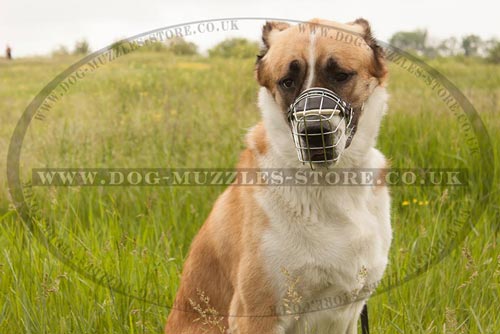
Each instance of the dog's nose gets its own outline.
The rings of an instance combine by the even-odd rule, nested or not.
[[[323,119],[319,116],[312,118],[312,119],[308,117],[307,122],[299,123],[298,132],[300,139],[302,150],[302,156],[307,158],[307,160],[315,162],[316,161],[329,161],[333,159],[335,155],[335,150],[333,146],[333,137],[332,124],[327,120]]]
[[[306,141],[309,147],[321,147],[328,146],[328,143],[332,143],[332,126],[330,122],[324,119],[314,116],[316,117],[308,117],[306,121],[299,123],[298,133],[305,143]]]

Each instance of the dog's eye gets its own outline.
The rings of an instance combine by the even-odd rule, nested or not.
[[[352,74],[344,72],[338,72],[333,75],[333,79],[337,82],[344,82],[348,80],[351,76]]]
[[[280,84],[283,88],[288,89],[293,88],[295,85],[295,83],[293,79],[289,78],[284,78],[286,79],[281,80]]]

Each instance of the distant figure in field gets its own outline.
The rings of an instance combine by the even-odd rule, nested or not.
[[[12,59],[11,49],[9,45],[7,45],[6,48],[6,58],[10,60]]]

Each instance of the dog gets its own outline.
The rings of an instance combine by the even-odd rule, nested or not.
[[[167,320],[165,332],[171,334],[217,333],[249,334],[322,333],[357,334],[357,322],[367,299],[382,277],[387,265],[392,233],[390,222],[390,194],[384,183],[365,186],[268,185],[246,186],[230,185],[218,199],[204,224],[193,241],[184,267],[175,301]],[[266,22],[262,30],[263,48],[256,61],[255,74],[259,86],[258,105],[263,118],[246,136],[247,147],[241,154],[237,169],[279,169],[288,168],[302,170],[314,167],[316,172],[338,168],[367,168],[375,170],[380,178],[388,165],[387,159],[375,146],[382,118],[386,111],[388,73],[383,50],[373,38],[369,23],[363,18],[344,24],[314,18],[306,24],[291,25],[283,22]],[[331,134],[338,139],[332,154],[311,154],[306,165],[297,156],[298,148],[291,133],[290,108],[300,94],[312,88],[327,90],[350,106],[350,133],[345,119],[333,124],[337,129],[341,123],[341,131]]]

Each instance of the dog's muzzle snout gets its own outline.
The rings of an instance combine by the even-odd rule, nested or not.
[[[306,158],[305,161],[321,162],[331,160],[333,159],[334,151],[335,148],[331,145],[334,141],[331,121],[323,117],[315,115],[305,116],[305,119],[297,123],[297,131],[301,147],[306,147],[310,149],[304,150],[301,155]]]
[[[316,163],[324,163],[328,164],[336,162],[345,148],[350,144],[350,137],[354,131],[352,124],[353,112],[351,106],[330,90],[322,88],[311,88],[301,93],[290,107],[288,112],[288,116],[298,157],[301,162]]]

